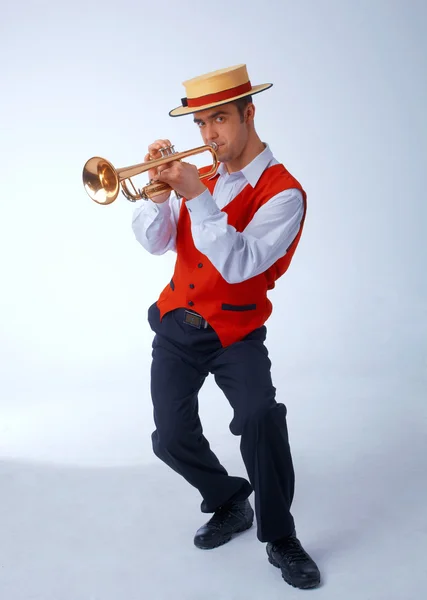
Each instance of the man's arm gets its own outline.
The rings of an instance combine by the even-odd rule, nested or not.
[[[302,193],[296,189],[289,189],[275,196],[260,208],[243,232],[237,232],[235,228],[228,224],[228,214],[219,210],[208,189],[192,200],[187,200],[186,205],[190,215],[193,240],[197,249],[207,256],[228,283],[238,283],[260,274],[270,267],[276,260],[284,255],[299,231],[304,211]]]
[[[132,222],[132,229],[137,240],[149,253],[156,255],[160,255],[170,250],[176,251],[176,232],[180,206],[180,201],[173,192],[168,200],[158,204],[150,200],[142,202],[134,211]]]

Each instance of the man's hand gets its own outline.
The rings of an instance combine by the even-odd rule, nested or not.
[[[145,161],[155,160],[163,157],[162,156],[160,150],[161,148],[165,148],[171,146],[171,142],[166,139],[159,139],[149,145],[148,152],[143,160]],[[169,167],[171,163],[166,163],[148,171],[148,176],[150,180],[156,180],[157,175]],[[165,193],[154,196],[151,200],[156,203],[162,203],[168,200],[170,195],[170,191],[166,191]]]
[[[188,163],[180,161],[175,161],[164,166],[168,167],[165,168],[154,177],[155,181],[165,182],[178,194],[188,200],[195,198],[204,192],[206,188],[200,179],[197,167]]]

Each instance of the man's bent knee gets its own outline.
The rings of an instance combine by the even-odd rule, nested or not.
[[[230,424],[230,431],[235,435],[242,435],[245,431],[268,427],[282,426],[286,419],[287,410],[284,404],[273,401],[269,406],[264,407],[253,410],[248,410],[240,414],[235,411],[234,417]]]

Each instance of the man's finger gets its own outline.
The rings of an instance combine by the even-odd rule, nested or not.
[[[152,158],[157,157],[161,154],[159,149],[165,148],[169,146],[171,146],[171,144],[170,140],[157,140],[148,146],[149,153]]]
[[[161,181],[168,182],[170,179],[170,169],[169,168],[162,170],[163,171],[157,173],[157,174],[154,178],[155,181]]]

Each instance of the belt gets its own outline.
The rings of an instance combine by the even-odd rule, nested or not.
[[[190,326],[200,329],[206,329],[210,327],[209,323],[200,315],[197,313],[184,309],[184,316],[183,323]]]

